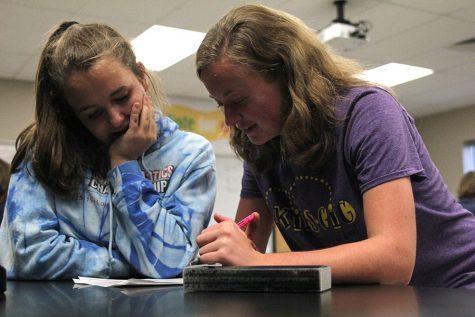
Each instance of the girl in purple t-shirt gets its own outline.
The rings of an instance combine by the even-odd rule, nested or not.
[[[247,5],[233,9],[208,32],[197,53],[197,73],[210,95],[224,111],[225,121],[231,130],[231,146],[245,162],[241,196],[236,217],[237,221],[254,212],[257,219],[244,232],[231,220],[216,214],[217,224],[206,229],[197,238],[202,263],[219,262],[225,265],[327,265],[331,267],[333,281],[337,283],[372,283],[475,288],[475,217],[455,201],[431,159],[411,117],[388,91],[358,78],[361,68],[355,63],[331,52],[316,37],[313,32],[298,19],[285,13],[261,6]],[[275,223],[293,252],[286,253],[264,253],[267,241]]]

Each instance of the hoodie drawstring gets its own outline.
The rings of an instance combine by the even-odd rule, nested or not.
[[[112,267],[113,257],[112,253],[113,233],[113,210],[112,199],[112,195],[111,190],[112,192],[112,188],[109,183],[109,240],[108,249],[110,264],[112,270]]]

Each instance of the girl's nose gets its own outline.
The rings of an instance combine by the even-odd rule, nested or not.
[[[235,126],[239,121],[242,117],[238,112],[231,109],[231,107],[223,106],[224,111],[225,123],[228,126]]]
[[[109,116],[109,122],[111,125],[111,126],[115,128],[120,127],[122,126],[125,118],[125,114],[122,112],[120,108],[116,107],[112,107],[108,114]]]

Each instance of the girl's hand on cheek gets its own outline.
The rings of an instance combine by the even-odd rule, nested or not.
[[[139,103],[134,103],[131,109],[129,127],[125,134],[120,137],[111,144],[109,151],[111,158],[111,166],[112,168],[127,161],[135,160],[151,146],[157,140],[157,128],[155,120],[155,114],[150,97],[144,95],[142,107]]]

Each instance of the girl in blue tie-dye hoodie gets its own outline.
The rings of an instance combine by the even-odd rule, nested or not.
[[[12,172],[4,217],[0,231],[0,263],[7,267],[9,279],[70,279],[79,276],[105,277],[109,278],[139,276],[162,278],[177,276],[197,253],[196,237],[209,221],[215,198],[214,155],[210,143],[198,135],[180,131],[175,123],[151,105],[163,102],[152,78],[141,63],[137,63],[129,42],[122,36],[106,25],[64,22],[51,33],[41,53],[36,82],[36,117],[34,123],[24,130],[17,139],[17,152],[12,162]]]

